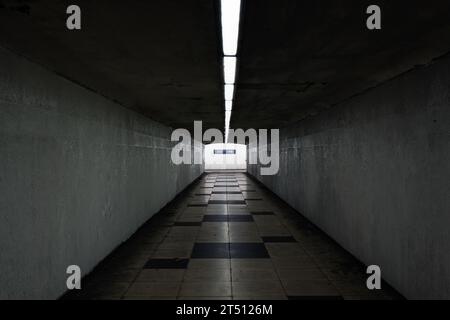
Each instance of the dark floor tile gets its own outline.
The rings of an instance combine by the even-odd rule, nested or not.
[[[295,238],[294,238],[291,236],[263,236],[262,238],[263,242],[296,242]]]
[[[186,269],[188,265],[189,261],[189,259],[180,259],[177,258],[173,259],[152,259],[148,260],[144,267],[146,269]]]
[[[256,215],[274,215],[274,213],[270,211],[254,211],[252,212],[251,213],[251,214]]]
[[[204,259],[208,258],[225,259],[229,259],[230,257],[229,243],[195,243],[192,253],[191,258],[195,259],[200,258]]]
[[[247,203],[243,200],[211,200],[210,199],[209,204],[245,204]]]
[[[208,204],[206,203],[190,203],[189,202],[188,207],[207,207]]]
[[[205,214],[203,218],[203,222],[252,222],[254,221],[252,216],[247,214]]]
[[[248,210],[246,205],[244,204],[245,205],[239,204],[229,204],[228,206],[227,204],[227,209],[228,207],[229,211],[235,211],[244,210],[249,213],[251,213]]]
[[[176,222],[175,221],[174,226],[201,226],[201,222]]]
[[[230,214],[228,215],[227,215],[229,223],[230,222],[252,222],[254,221],[252,216],[251,215],[241,214]]]
[[[242,194],[242,192],[240,191],[216,191],[212,192],[212,194]]]
[[[212,214],[208,214],[203,217],[203,222],[227,222],[228,220],[228,215],[224,214],[220,215]]]
[[[212,195],[211,194],[211,192],[209,191],[198,191],[200,192],[196,192],[195,195],[196,196]]]
[[[233,258],[269,258],[269,255],[263,243],[230,243],[230,256],[233,260]]]

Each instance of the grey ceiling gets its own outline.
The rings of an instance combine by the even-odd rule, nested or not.
[[[49,0],[0,0],[0,44],[82,85],[162,123],[175,127],[191,127],[194,120],[203,120],[205,127],[223,128],[224,122],[218,0],[129,0],[125,1],[99,0],[80,0],[75,2],[82,8],[82,31],[68,31],[65,27],[65,9],[73,1]],[[269,128],[280,127],[316,114],[320,111],[408,70],[431,60],[450,51],[450,1],[422,1],[419,5],[409,1],[375,1],[382,9],[382,30],[370,31],[365,28],[365,8],[374,1],[322,0],[307,1],[293,0],[246,0],[243,5],[236,98],[231,123],[233,128],[262,127]]]
[[[272,128],[281,127],[316,114],[322,110],[389,79],[418,65],[424,64],[450,51],[450,1],[387,1],[316,0],[312,1],[278,0],[247,0],[245,4],[245,14],[241,31],[239,77],[235,104],[231,121],[233,127],[255,127]],[[382,30],[369,31],[366,27],[366,7],[374,2],[381,7]]]
[[[174,127],[188,127],[196,119],[205,121],[205,125],[223,128],[224,120],[222,97],[219,42],[215,2],[208,0],[197,1],[145,0],[96,0],[60,1],[56,0],[0,1],[4,4],[0,10],[0,43],[56,72],[128,107],[138,111],[155,120]],[[79,32],[66,30],[66,7],[73,3],[79,4],[82,14],[82,28]]]

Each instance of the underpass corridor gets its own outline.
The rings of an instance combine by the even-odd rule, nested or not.
[[[450,0],[403,1],[269,0],[0,0],[0,300],[122,300],[118,305],[132,304],[123,300],[175,300],[168,302],[145,302],[146,310],[172,312],[182,299],[204,300],[276,300],[273,310],[301,309],[294,300],[450,300]]]

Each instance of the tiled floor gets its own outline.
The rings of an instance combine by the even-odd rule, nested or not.
[[[369,291],[365,285],[367,276],[363,265],[300,215],[255,182],[244,173],[221,173],[208,174],[149,221],[129,240],[116,250],[82,281],[82,290],[73,291],[63,298],[88,299],[395,299],[402,298],[383,282],[383,290]]]

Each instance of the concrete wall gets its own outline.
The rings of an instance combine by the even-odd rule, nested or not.
[[[41,67],[0,48],[0,299],[23,298],[57,298],[65,291],[66,267],[70,264],[78,264],[85,274],[186,186],[203,172],[202,166],[174,166],[170,160],[171,145],[170,138],[171,129],[132,112],[90,91],[47,71]]]
[[[381,265],[382,277],[408,298],[450,298],[450,77],[450,58],[439,60],[429,66],[413,70],[292,127],[280,130],[280,172],[274,176],[260,176],[258,166],[249,166],[248,170],[274,192],[311,220],[364,263]]]

